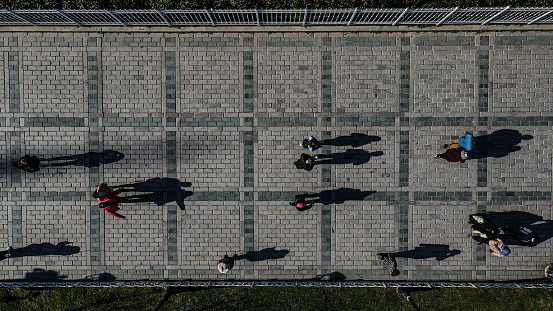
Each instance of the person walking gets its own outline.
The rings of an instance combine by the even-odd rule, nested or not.
[[[314,204],[314,202],[306,203],[306,197],[309,195],[306,193],[304,194],[299,194],[295,196],[295,198],[294,202],[290,202],[290,205],[295,206],[299,211],[303,211],[308,209],[312,207]]]
[[[388,271],[391,277],[394,277],[400,274],[400,272],[397,268],[397,262],[395,259],[395,255],[391,253],[378,253],[377,255],[377,259],[381,262],[382,266]]]
[[[299,169],[304,169],[307,171],[311,171],[314,166],[315,161],[319,158],[315,157],[317,156],[313,157],[305,153],[301,153],[300,159],[295,162],[294,161],[295,166]]]
[[[126,219],[126,217],[117,213],[118,210],[120,209],[117,202],[103,202],[99,204],[99,207],[102,208],[108,213],[119,219]]]
[[[513,239],[523,246],[528,246],[532,247],[537,245],[540,241],[540,240],[536,233],[529,228],[520,226],[521,227],[515,228],[506,227],[502,230],[507,234]]]
[[[229,257],[229,256],[225,254],[223,258],[218,262],[218,268],[219,272],[225,274],[229,272],[233,267],[236,259],[238,257],[237,254],[234,254],[233,257]]]
[[[504,243],[501,239],[497,238],[485,238],[477,236],[473,236],[472,238],[481,244],[488,244],[489,246],[489,250],[492,254],[493,255],[499,257],[504,257],[508,256],[511,252],[507,244]]]
[[[97,191],[93,192],[93,197],[98,199],[98,201],[102,202],[102,199],[107,197],[108,196],[113,192],[113,188],[109,186],[105,183],[102,183],[98,185],[96,190]]]
[[[54,166],[51,163],[46,165],[41,163],[41,161],[48,161],[52,159],[52,158],[47,159],[41,158],[36,157],[38,156],[30,155],[25,155],[24,157],[17,161],[13,162],[13,166],[22,170],[32,173],[37,172],[42,168],[46,167],[50,167]]]
[[[129,190],[122,188],[115,191],[110,187],[108,188],[102,188],[102,190],[97,189],[92,195],[93,197],[98,199],[101,202],[110,202],[117,203],[123,199],[125,199],[118,196],[121,192],[125,192]],[[98,186],[98,187],[102,186],[102,184]]]
[[[309,138],[303,140],[303,142],[299,144],[304,148],[308,148],[307,149],[312,152],[319,148],[320,146],[324,141],[319,141],[315,138],[313,136],[309,136]]]
[[[464,163],[466,159],[470,157],[469,151],[468,153],[464,148],[457,148],[455,149],[447,149],[445,153],[439,154],[436,155],[435,158],[442,158],[448,161],[449,162],[459,162]]]
[[[452,144],[446,144],[442,147],[450,149],[463,148],[467,151],[472,151],[478,146],[479,142],[471,133],[467,132],[463,136],[455,140],[454,140]]]

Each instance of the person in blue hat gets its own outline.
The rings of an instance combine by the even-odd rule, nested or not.
[[[504,243],[501,239],[497,238],[484,238],[480,236],[473,236],[472,238],[481,244],[488,244],[489,246],[489,250],[492,254],[493,255],[499,257],[504,257],[508,256],[511,252],[507,244]]]
[[[479,142],[472,134],[467,132],[463,136],[458,139],[454,140],[452,144],[446,144],[442,147],[449,149],[452,149],[463,148],[467,151],[473,151],[479,143]]]

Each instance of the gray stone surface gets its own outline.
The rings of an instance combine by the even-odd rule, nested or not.
[[[152,32],[61,33],[15,32],[0,33],[0,202],[0,247],[52,244],[36,253],[1,261],[0,279],[77,280],[107,272],[119,280],[152,279],[328,279],[342,274],[346,279],[390,279],[375,257],[378,252],[408,251],[430,244],[461,252],[445,259],[430,250],[425,258],[399,258],[402,280],[510,280],[538,278],[551,259],[553,165],[551,35],[529,32],[436,33],[424,32],[205,33]],[[497,259],[471,239],[466,216],[477,211],[498,212],[500,224],[530,225],[545,241],[533,248],[512,245],[512,256]],[[129,195],[138,195],[145,182],[160,181],[156,191],[141,202],[122,204],[119,213],[128,218],[119,220],[99,209],[90,194],[99,182],[137,187]],[[458,164],[432,158],[444,144],[468,131],[489,137],[480,158]],[[312,171],[297,170],[293,164],[305,150],[298,144],[309,135],[325,140],[349,136],[352,132],[379,137],[361,145],[350,140],[312,152],[322,156]],[[44,157],[76,156],[106,150],[120,151],[125,157],[114,162],[102,154],[93,153],[70,165],[44,168],[32,175],[12,168],[11,162],[28,153]],[[297,193],[322,194],[313,208],[300,212],[288,204]],[[222,256],[247,253],[227,276],[217,273],[216,264]],[[514,142],[508,154],[498,153],[505,137]],[[327,156],[334,156],[339,163],[324,163]],[[513,130],[506,136],[496,136],[503,129]],[[514,131],[531,138],[522,140]]]

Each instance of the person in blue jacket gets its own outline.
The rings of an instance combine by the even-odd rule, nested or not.
[[[472,134],[467,132],[463,136],[458,139],[454,140],[452,144],[446,144],[442,147],[449,149],[455,149],[461,147],[465,149],[467,151],[473,151],[478,146],[479,142]]]

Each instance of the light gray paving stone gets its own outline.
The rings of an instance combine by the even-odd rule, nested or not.
[[[312,51],[307,51],[297,50],[293,48],[289,50],[283,50],[280,48],[276,48],[269,51],[257,53],[257,88],[258,99],[257,112],[279,113],[286,112],[296,112],[313,113],[318,111],[319,93],[318,82],[320,78],[320,58],[319,53]]]
[[[451,113],[463,113],[474,112],[475,108],[474,88],[475,78],[477,74],[475,70],[476,52],[473,50],[466,50],[461,47],[452,48],[447,50],[414,50],[411,57],[413,84],[414,89],[413,94],[413,112],[429,113],[432,115],[448,115]]]
[[[84,113],[86,78],[84,71],[83,52],[35,50],[32,51],[23,51],[21,55],[22,70],[23,74],[21,78],[23,82],[23,89],[21,93],[22,103],[23,108],[26,113],[35,113],[39,115],[49,114],[70,113]]]
[[[541,276],[542,266],[551,260],[550,230],[552,187],[552,130],[550,49],[533,37],[538,33],[494,33],[445,35],[423,32],[370,34],[316,33],[227,34],[185,34],[173,34],[176,40],[163,41],[162,34],[122,33],[96,34],[98,44],[70,33],[42,37],[39,32],[28,34],[14,32],[0,36],[0,41],[17,43],[0,55],[0,126],[0,198],[4,220],[0,222],[0,238],[18,248],[33,244],[69,242],[80,250],[71,254],[45,254],[4,261],[0,279],[75,280],[105,272],[118,280],[161,279],[312,279],[321,274],[325,280],[340,273],[348,279],[389,280],[375,253],[411,250],[422,244],[443,244],[462,253],[446,258],[400,259],[401,280],[517,280]],[[536,215],[514,219],[535,229],[545,240],[535,248],[512,246],[513,254],[506,258],[475,256],[476,246],[466,222],[468,214],[484,209],[490,212],[522,211]],[[90,195],[97,179],[112,185],[130,185],[158,178],[175,178],[183,184],[182,202],[175,202],[175,193],[161,190],[162,196],[149,202],[122,204],[120,213],[128,218],[119,220],[99,209]],[[485,166],[474,160],[461,164],[432,158],[444,144],[468,131],[492,133],[503,129],[533,137],[517,141],[518,134],[506,135],[515,144],[508,154],[495,157],[505,137],[490,139]],[[46,168],[34,174],[14,170],[10,163],[26,153],[54,157],[106,150],[120,151],[125,157],[107,164],[101,156],[98,169],[75,165]],[[314,193],[349,188],[371,193],[363,201],[350,197],[328,197],[303,213],[288,204],[296,193]],[[337,137],[358,133],[381,138],[368,144],[327,146],[311,153],[298,144],[310,135],[322,138],[321,134]],[[241,259],[228,276],[217,273],[217,261],[223,256],[272,248],[289,251],[284,257],[251,262]],[[347,153],[342,164],[316,164],[311,172],[296,169],[293,163],[302,154]],[[408,150],[403,150],[409,162],[404,184],[400,188],[400,136],[409,137]],[[480,56],[489,49],[489,87],[480,86]],[[488,109],[478,109],[478,90],[489,89]],[[167,90],[176,90],[175,112],[166,107]],[[355,165],[360,154],[383,153]],[[486,182],[478,184],[478,168],[486,168]],[[400,89],[409,91],[409,97],[400,105]],[[409,80],[402,76],[402,66],[409,66]],[[484,36],[489,38],[489,45],[478,44]],[[89,92],[91,86],[98,84],[97,91]],[[400,60],[400,52],[411,55]]]
[[[530,112],[536,114],[553,111],[549,94],[553,91],[551,81],[553,74],[553,69],[547,65],[553,59],[550,48],[543,46],[522,46],[512,50],[512,46],[495,46],[491,60],[493,103],[490,107],[495,113],[519,113]]]
[[[397,65],[398,50],[393,50],[377,47],[370,49],[361,49],[356,53],[346,50],[336,52],[336,59],[335,64],[337,76],[336,81],[336,111],[343,112],[378,113],[381,112],[398,112],[397,73],[399,69]]]

